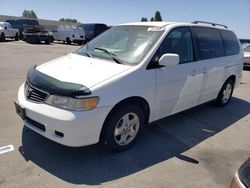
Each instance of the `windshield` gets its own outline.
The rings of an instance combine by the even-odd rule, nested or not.
[[[250,45],[246,47],[244,49],[245,52],[250,52]]]
[[[160,28],[156,27],[140,26],[118,26],[112,28],[100,35],[90,42],[83,47],[76,51],[76,54],[105,59],[114,60],[116,59],[115,63],[116,62],[132,65],[138,64],[140,61],[152,47],[159,38],[164,31]]]
[[[2,23],[0,23],[0,28],[3,28],[4,27]]]

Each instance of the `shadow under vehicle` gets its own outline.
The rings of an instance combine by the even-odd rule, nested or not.
[[[23,128],[22,139],[22,146],[20,146],[19,151],[26,161],[31,161],[44,170],[62,180],[74,184],[99,185],[103,183],[125,177],[151,167],[160,163],[176,157],[180,160],[193,165],[198,165],[202,162],[202,158],[192,158],[184,155],[183,153],[191,149],[206,140],[211,139],[215,136],[228,128],[238,121],[246,116],[250,113],[250,104],[246,101],[233,97],[230,104],[224,108],[217,108],[211,103],[205,104],[185,111],[158,121],[151,125],[145,127],[143,138],[137,141],[140,143],[123,153],[111,153],[95,145],[78,148],[67,147],[56,143],[45,138],[25,127]],[[216,179],[220,179],[216,173],[213,173]],[[227,151],[219,151],[223,153]],[[241,151],[238,151],[239,156]]]

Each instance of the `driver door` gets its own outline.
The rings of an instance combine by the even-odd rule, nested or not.
[[[7,37],[11,37],[12,35],[11,31],[12,33],[10,24],[5,23],[4,26],[4,30],[6,38]]]
[[[180,27],[172,30],[167,36],[160,47],[157,53],[156,58],[156,62],[164,53],[171,53],[178,54],[180,59],[180,64],[167,67],[163,67],[155,69],[156,73],[156,106],[157,116],[160,118],[179,112],[194,106],[197,104],[200,93],[201,84],[203,77],[203,75],[199,73],[197,66],[197,62],[195,62],[194,55],[193,45],[192,40],[192,36],[189,27]]]

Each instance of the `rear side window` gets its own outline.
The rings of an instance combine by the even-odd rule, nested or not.
[[[238,40],[233,32],[224,30],[220,30],[221,35],[224,47],[225,55],[227,56],[231,55],[235,55],[239,53],[240,48],[239,45]]]
[[[222,40],[219,32],[217,29],[207,28],[197,27],[193,27],[192,30],[194,31],[195,35],[195,41],[197,49],[198,57],[199,60],[203,60],[208,59],[220,57],[224,55],[224,52]]]

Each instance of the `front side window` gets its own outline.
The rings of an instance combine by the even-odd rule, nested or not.
[[[182,28],[177,28],[172,30],[167,36],[164,40],[152,59],[148,67],[148,68],[152,68],[157,67],[158,62],[160,58],[163,54],[170,53],[178,54],[180,59],[180,64],[181,64],[194,61],[193,49],[192,40],[192,36],[189,28],[187,27],[180,27]]]
[[[193,27],[192,30],[193,30],[195,34],[195,38],[198,56],[198,59],[201,60],[209,59],[214,58],[220,57],[224,56],[223,44],[221,39],[219,31],[217,29],[198,27]]]
[[[7,28],[10,29],[11,29],[11,26],[8,22],[7,24]]]
[[[147,26],[119,26],[111,28],[91,41],[83,47],[79,49],[76,53],[80,55],[84,55],[89,54],[89,56],[105,59],[118,59],[122,63],[132,65],[138,64],[141,60],[152,47],[163,33],[163,30],[160,28],[151,27]]]
[[[192,37],[189,28],[184,27],[186,28],[178,28],[171,31],[166,38],[162,44],[161,49],[160,47],[161,52],[161,56],[162,55],[166,53],[171,53],[178,54],[180,59],[180,63],[184,63],[189,62],[194,60],[193,56]]]

